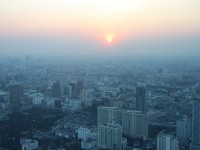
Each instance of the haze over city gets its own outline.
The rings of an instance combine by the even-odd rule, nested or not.
[[[60,1],[52,0],[0,0],[0,33],[1,54],[10,55],[28,54],[41,55],[63,55],[84,56],[99,55],[122,56],[139,55],[171,55],[181,56],[184,55],[194,55],[199,54],[200,44],[199,45],[200,35],[200,12],[199,8],[200,4],[199,0],[134,0],[103,0],[99,1],[87,0],[58,0]]]
[[[0,150],[200,150],[200,0],[0,0]]]

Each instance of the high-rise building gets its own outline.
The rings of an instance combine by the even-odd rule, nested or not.
[[[52,96],[55,98],[60,98],[61,96],[61,90],[60,83],[61,82],[57,81],[53,83],[52,90]]]
[[[68,98],[72,98],[72,86],[67,86],[67,95],[70,97]]]
[[[141,111],[145,114],[147,113],[146,98],[146,85],[142,83],[138,83],[136,89],[136,110]]]
[[[75,82],[70,82],[69,85],[70,87],[71,85],[72,97],[76,97],[76,83]]]
[[[65,96],[65,89],[66,85],[62,83],[63,84],[60,84],[61,93],[61,97]]]
[[[191,137],[191,132],[192,134],[191,129],[192,125],[191,127],[191,121],[185,118],[182,119],[177,121],[176,124],[176,135],[178,139],[183,139],[183,140]]]
[[[87,140],[89,136],[90,130],[87,128],[80,127],[80,129],[79,127],[77,131],[78,133],[78,139],[80,139],[84,141],[86,141]]]
[[[190,148],[190,150],[200,150],[200,98],[197,98],[193,100],[193,104],[192,117],[192,140]]]
[[[76,87],[76,94],[80,94],[80,93],[84,88],[84,82],[80,80],[78,82],[77,80]]]
[[[121,112],[123,112],[119,109],[115,107],[111,107],[99,106],[98,109],[97,116],[98,114],[97,118],[98,120],[98,124],[106,124],[110,123],[114,121],[120,124],[121,124]]]
[[[21,86],[20,86],[15,83],[16,84],[11,84],[10,87],[10,102],[12,109],[13,113],[18,112],[20,112],[21,107],[20,104],[20,99],[22,95],[22,90],[23,90]]]
[[[111,105],[114,107],[116,107],[120,109],[123,109],[123,106],[124,104],[122,100],[118,98],[115,98],[115,99],[111,101]]]
[[[145,140],[148,136],[148,117],[145,113],[144,115],[141,111],[135,111],[132,110],[124,112],[122,114],[122,124],[123,134],[129,137],[143,137]]]
[[[61,99],[55,99],[55,108],[62,108],[62,103]]]
[[[28,56],[26,56],[25,65],[26,70],[30,70],[30,57]]]
[[[87,90],[84,89],[80,91],[80,97],[81,103],[85,103],[87,100]]]
[[[122,148],[122,129],[121,125],[114,123],[110,123],[106,125],[104,124],[102,124],[98,125],[98,146],[99,148],[108,149],[121,150]]]
[[[160,133],[157,135],[157,150],[179,150],[178,141],[173,135],[169,135]]]

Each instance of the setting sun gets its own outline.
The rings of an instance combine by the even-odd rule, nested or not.
[[[104,35],[108,43],[111,43],[112,42],[114,38],[114,34],[107,34],[105,35]]]

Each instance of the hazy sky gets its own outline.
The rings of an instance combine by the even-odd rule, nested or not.
[[[118,54],[123,55],[148,54],[159,54],[163,55],[173,53],[178,55],[193,54],[200,54],[200,0],[98,0],[12,0],[0,0],[0,52],[3,54],[9,54],[24,53],[25,55],[32,54],[66,54],[70,55],[97,54]]]

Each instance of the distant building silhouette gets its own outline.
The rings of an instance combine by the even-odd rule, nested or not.
[[[80,80],[76,83],[76,94],[80,94],[80,93],[84,88],[84,82]]]
[[[62,108],[62,103],[61,99],[56,99],[55,102],[55,108]]]
[[[15,83],[13,84],[11,84],[10,87],[10,102],[12,109],[13,113],[18,112],[22,111],[21,110],[20,99],[22,95],[23,90],[22,87]]]
[[[71,87],[71,91],[72,97],[76,97],[76,83],[74,82],[70,82],[69,85]]]
[[[61,96],[61,90],[60,83],[61,82],[57,81],[53,83],[52,90],[52,96],[55,98],[60,98]]]
[[[80,99],[82,104],[85,104],[87,100],[87,90],[84,89],[80,91]]]
[[[136,110],[141,111],[145,114],[147,113],[146,100],[146,85],[142,83],[138,83],[136,89]]]

